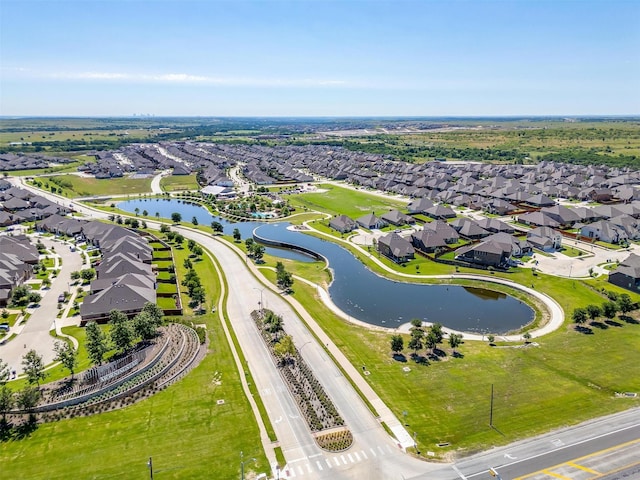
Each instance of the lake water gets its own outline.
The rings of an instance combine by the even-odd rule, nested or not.
[[[361,321],[380,326],[395,328],[416,318],[431,322],[438,322],[452,329],[469,332],[501,334],[520,328],[533,320],[534,312],[528,305],[513,297],[488,289],[445,285],[421,285],[393,281],[377,275],[368,269],[348,251],[334,243],[287,229],[288,223],[267,224],[256,222],[233,223],[213,216],[203,207],[175,200],[157,199],[139,199],[119,203],[118,208],[132,213],[137,206],[141,212],[146,209],[152,217],[156,211],[164,218],[170,218],[172,212],[180,212],[184,221],[190,221],[195,215],[199,224],[210,225],[212,220],[219,221],[229,235],[234,228],[239,228],[243,239],[249,237],[255,229],[260,237],[302,247],[323,255],[329,262],[334,277],[328,291],[334,303],[347,314]],[[271,254],[282,257],[286,253],[301,257],[306,261],[312,260],[307,256],[291,250],[275,249],[268,246],[267,251]]]

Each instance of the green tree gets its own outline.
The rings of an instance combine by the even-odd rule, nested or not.
[[[223,226],[220,222],[216,221],[212,221],[211,225],[211,229],[212,227],[214,233],[222,233],[223,231]]]
[[[164,318],[164,313],[162,309],[155,303],[147,302],[143,307],[142,312],[148,314],[152,321],[154,326],[157,328],[161,326]]]
[[[423,348],[422,338],[417,336],[412,336],[408,344],[409,348],[414,351],[414,355],[416,355],[419,350]]]
[[[262,261],[265,251],[265,247],[257,243],[254,243],[252,250],[252,255],[254,259],[258,264]]]
[[[492,345],[493,344],[495,340],[495,336],[493,334],[489,334],[488,336],[487,334],[487,339],[490,345]]]
[[[617,304],[611,301],[608,301],[603,303],[601,308],[603,314],[605,318],[609,319],[613,319],[616,315],[618,311],[618,307]]]
[[[199,225],[198,224],[198,220],[195,215],[194,217],[193,215],[191,223],[195,226]]]
[[[45,371],[45,367],[43,361],[42,356],[38,355],[36,351],[32,349],[25,354],[22,359],[22,364],[25,375],[26,374],[28,383],[31,385],[35,383],[39,387],[41,381],[45,379],[47,375]]]
[[[153,338],[157,335],[157,329],[155,323],[153,319],[147,312],[142,311],[134,317],[133,322],[133,330],[135,335],[140,337],[144,340],[149,340]]]
[[[400,335],[392,335],[390,343],[391,349],[391,351],[397,354],[401,353],[403,351],[404,347],[404,341],[402,336]]]
[[[246,239],[245,240],[245,246],[247,250],[247,252],[251,253],[253,248],[254,242],[253,238],[249,237]]]
[[[182,215],[178,212],[173,212],[171,215],[172,222],[175,224],[180,223],[182,219]]]
[[[413,318],[410,322],[411,326],[411,330],[416,329],[422,329],[423,324],[422,320],[421,320],[417,318]]]
[[[80,271],[80,275],[84,283],[88,283],[94,278],[96,274],[95,269],[91,268],[87,268],[89,269],[84,269]]]
[[[189,269],[193,268],[193,265],[190,259],[188,258],[186,258],[183,263],[184,268],[188,270]]]
[[[145,210],[143,210],[142,215],[146,217],[147,215],[148,217],[148,212],[145,208]]]
[[[431,329],[430,329],[424,338],[424,342],[425,348],[427,348],[432,351],[430,352],[433,354],[438,344],[438,337],[436,333]]]
[[[184,241],[184,237],[182,234],[176,233],[174,237],[174,242],[175,242],[177,246],[181,246],[181,245]]]
[[[430,327],[430,332],[433,333],[436,343],[437,344],[438,344],[442,343],[443,339],[443,334],[442,325],[439,323],[435,323]]]
[[[241,233],[239,229],[237,228],[236,227],[233,231],[233,237],[235,242],[240,242],[241,240]]]
[[[296,349],[292,337],[289,335],[284,335],[274,347],[274,351],[276,355],[280,358],[283,363],[286,363],[291,357],[295,356]]]
[[[6,418],[6,414],[13,408],[14,402],[14,398],[12,390],[6,385],[2,385],[0,388],[0,412],[2,415],[2,422],[5,426],[7,422]]]
[[[286,271],[283,262],[277,262],[276,267],[277,284],[279,288],[280,288],[286,292],[289,292],[294,282],[293,278],[290,272]]]
[[[634,305],[629,294],[624,293],[619,296],[617,301],[618,305],[618,309],[624,314],[626,314],[634,310]]]
[[[98,323],[92,321],[87,324],[86,329],[86,338],[85,345],[89,358],[94,365],[101,365],[105,355],[109,348],[107,343],[107,339],[104,333],[97,324]]]
[[[138,215],[140,211],[140,210],[137,206],[134,210],[136,216],[138,216]]]
[[[114,309],[110,311],[109,322],[111,324],[110,339],[115,348],[122,352],[125,352],[130,349],[134,341],[134,333],[131,322],[123,312]]]
[[[525,332],[523,335],[523,340],[524,338],[525,343],[529,343],[529,342],[532,337],[530,333],[529,332]]]
[[[594,321],[599,318],[602,314],[602,312],[601,308],[597,305],[596,305],[591,304],[586,307],[587,314],[590,320]]]
[[[58,361],[70,372],[72,379],[78,364],[77,356],[77,352],[70,343],[64,342],[56,342],[54,348],[56,355],[53,361]]]
[[[162,224],[160,227],[160,232],[166,234],[170,232],[171,231],[169,226],[165,224]]]
[[[573,309],[572,316],[572,321],[577,324],[583,324],[587,321],[588,317],[587,309],[580,307]]]
[[[30,386],[25,386],[22,390],[18,392],[16,400],[16,404],[19,409],[24,411],[30,414],[29,422],[34,422],[33,411],[38,404],[41,396],[38,388]]]
[[[462,334],[451,333],[449,336],[449,345],[452,349],[454,354],[456,353],[456,350],[462,342],[463,336]]]

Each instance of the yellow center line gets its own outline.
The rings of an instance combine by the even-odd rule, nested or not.
[[[585,466],[579,465],[573,462],[567,462],[566,465],[591,473],[597,475],[601,475],[600,472],[594,470]]]
[[[569,477],[567,477],[556,473],[546,469],[541,471],[543,472],[542,473],[546,474],[552,477],[561,479],[566,480],[573,480]]]

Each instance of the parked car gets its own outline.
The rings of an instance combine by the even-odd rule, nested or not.
[[[65,302],[65,296],[64,294],[60,294],[58,297],[58,303],[62,303]]]

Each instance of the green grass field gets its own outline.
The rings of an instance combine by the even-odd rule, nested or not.
[[[196,174],[192,174],[190,175],[166,176],[161,178],[160,185],[163,191],[171,192],[175,191],[190,190],[197,190],[200,188],[198,183],[196,179]]]
[[[151,178],[135,179],[126,177],[107,179],[99,179],[82,177],[75,175],[60,175],[55,177],[39,179],[46,191],[52,186],[62,188],[62,194],[70,198],[79,197],[92,196],[136,194],[147,193],[151,191]]]
[[[328,191],[320,193],[308,193],[292,195],[287,197],[292,205],[299,207],[305,207],[312,210],[319,210],[334,215],[344,214],[355,219],[373,211],[378,216],[392,209],[406,209],[406,204],[399,201],[378,196],[361,190],[357,190],[326,184],[318,185],[318,187]]]

